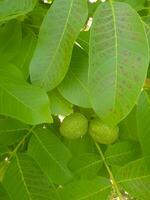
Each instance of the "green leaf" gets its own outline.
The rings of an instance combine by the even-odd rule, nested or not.
[[[25,20],[24,23],[28,29],[29,27],[31,28],[35,31],[34,32],[38,34],[39,32],[40,27],[43,21],[43,19],[45,16],[49,8],[49,5],[46,4],[41,1],[37,1],[35,8],[29,13],[28,12],[28,16]]]
[[[116,178],[118,181],[118,182],[123,188],[126,191],[132,196],[140,200],[149,200],[150,194],[150,167],[147,165],[146,160],[147,159],[142,158],[141,159],[134,161],[122,167],[118,172]],[[148,156],[147,160],[149,161],[150,159]]]
[[[20,68],[25,78],[27,79],[29,75],[29,65],[32,58],[32,57],[35,47],[37,41],[36,37],[32,31],[28,32],[26,31],[24,34],[23,38],[22,39],[18,54],[16,56],[13,60],[12,62],[19,68]]]
[[[0,184],[2,182],[5,174],[8,168],[10,163],[9,162],[6,158],[8,158],[6,155],[5,156],[1,162],[0,163]]]
[[[120,136],[121,139],[130,139],[134,141],[138,141],[138,135],[137,120],[137,106],[135,106],[126,118],[119,124]]]
[[[10,199],[7,193],[3,187],[1,183],[0,185],[0,199],[3,200],[10,200]]]
[[[79,47],[85,51],[85,53],[87,53],[88,55],[89,51],[89,43],[90,31],[81,31],[77,39],[77,44],[79,44]]]
[[[62,95],[69,101],[74,104],[83,107],[90,107],[90,103],[88,87],[88,64],[89,66],[88,60],[88,56],[80,47],[76,46],[75,45],[73,52],[72,58],[69,70],[65,78],[59,86],[59,90]]]
[[[105,158],[108,164],[111,165],[117,165],[122,166],[133,160],[137,159],[140,155],[140,147],[138,143],[136,143],[128,141],[123,141],[125,142],[121,142],[108,146],[108,147],[105,153]]]
[[[69,148],[72,153],[74,157],[77,157],[81,155],[82,154],[88,153],[92,153],[95,152],[95,143],[94,145],[93,141],[89,135],[85,135],[84,137],[74,140],[69,140],[65,139],[64,141],[65,145]]]
[[[75,158],[74,156],[69,164],[70,169],[74,172],[75,175],[78,175],[85,179],[91,179],[95,177],[98,173],[98,172],[102,166],[103,162],[99,155],[98,155],[95,153],[84,153],[86,154],[82,154],[76,157]]]
[[[50,92],[49,92],[48,96],[49,94],[49,96],[51,108],[51,113],[55,115],[67,115],[72,113],[73,112],[72,105],[72,104],[65,99],[63,97],[59,92],[58,90],[54,90]]]
[[[89,86],[91,97],[91,102],[94,109],[99,117],[106,122],[111,125],[115,125],[128,115],[131,110],[135,104],[140,93],[145,80],[149,62],[149,52],[148,43],[145,31],[142,23],[137,13],[128,5],[124,3],[106,3],[101,4],[97,10],[94,16],[93,25],[91,30],[90,43],[90,56],[89,79]]]
[[[29,144],[29,150],[28,148],[29,155],[33,156],[32,157],[38,164],[44,173],[46,174],[50,181],[52,181],[57,184],[62,184],[69,180],[72,176],[71,173],[67,167],[67,164],[71,157],[71,155],[69,151],[65,146],[51,130],[42,129],[38,129],[34,131]]]
[[[7,154],[9,150],[7,146],[4,144],[2,145],[0,145],[0,161],[4,159],[6,154]]]
[[[8,118],[4,119],[1,119],[0,122],[0,145],[4,145],[7,146],[12,144],[20,140],[25,134],[24,130],[27,130],[28,129],[28,125],[22,123],[16,120]]]
[[[29,84],[24,80],[22,75],[19,70],[15,66],[8,64],[7,64],[0,65],[0,114],[4,114],[3,115],[12,117],[29,124],[38,124],[47,122],[48,123],[52,122],[52,119],[50,113],[48,96],[46,95],[44,91],[39,88],[36,87]]]
[[[92,3],[88,2],[88,10],[89,14],[88,12],[90,18],[91,17],[94,15],[94,14],[97,8],[101,2],[102,1],[97,0],[96,2]]]
[[[108,179],[102,177],[98,177],[94,179],[89,181],[87,180],[76,181],[69,184],[64,187],[60,193],[62,197],[62,200],[104,200],[108,199],[108,198],[110,191],[110,183]]]
[[[7,62],[12,60],[18,53],[20,46],[22,38],[21,25],[20,23],[15,20],[13,20],[0,27],[0,63],[2,63],[2,61],[7,61]]]
[[[73,45],[80,31],[86,20],[87,16],[87,4],[86,0],[71,0],[65,1],[67,0],[62,0],[60,1],[55,1],[50,8],[44,19],[40,30],[38,42],[32,61],[30,67],[30,73],[32,82],[43,87],[47,91],[48,91],[56,87],[63,79],[68,69],[71,57]]]
[[[16,200],[21,200],[19,199],[28,200],[38,200],[36,199],[43,200],[52,200],[50,194],[49,187],[49,183],[47,179],[43,174],[36,163],[28,156],[26,154],[22,154],[20,155],[16,155],[15,159],[11,162],[4,177],[3,184],[4,187],[11,199]]]
[[[139,139],[142,149],[144,155],[146,156],[150,155],[150,136],[149,138],[150,132],[150,117],[149,119],[150,113],[150,91],[143,91],[139,99],[137,107],[137,115],[138,129],[138,133]]]
[[[143,8],[145,3],[145,0],[131,0],[133,1],[129,0],[115,0],[117,1],[127,3],[133,7],[134,9],[139,10]]]
[[[9,20],[17,17],[21,15],[24,15],[32,10],[34,7],[36,0],[22,0],[24,1],[16,0],[6,0],[8,1],[1,0],[0,3],[0,22],[7,20]]]

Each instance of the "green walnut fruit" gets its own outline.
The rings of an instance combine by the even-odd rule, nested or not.
[[[113,128],[108,126],[107,124],[103,123],[100,119],[96,118],[92,120],[91,121],[89,127],[89,132],[92,137],[96,142],[104,144],[110,144],[116,141],[118,137],[119,133],[119,128],[117,127],[113,127]]]
[[[60,129],[60,134],[69,139],[75,139],[79,138],[84,135],[85,135],[88,129],[88,121],[86,117],[80,113],[74,113],[66,117],[65,118],[61,124]]]

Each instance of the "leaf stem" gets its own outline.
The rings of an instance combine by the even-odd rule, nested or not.
[[[99,144],[95,142],[95,144],[99,153],[101,157],[108,172],[111,180],[112,182],[113,187],[114,185],[114,189],[115,189],[118,196],[120,200],[123,200],[123,198],[118,186],[112,173],[107,163],[103,153],[99,145],[97,145]]]
[[[27,133],[18,144],[12,152],[10,152],[9,160],[11,160],[14,156],[18,150],[25,140],[32,132],[36,126],[32,126],[28,131]]]

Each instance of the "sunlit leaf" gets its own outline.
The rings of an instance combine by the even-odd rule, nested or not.
[[[135,104],[140,93],[145,79],[148,67],[149,61],[149,52],[148,43],[144,27],[138,15],[128,4],[122,3],[117,2],[117,3],[106,2],[101,4],[97,10],[94,16],[93,25],[91,30],[90,43],[90,56],[89,79],[89,85],[91,97],[91,101],[94,109],[99,116],[101,118],[106,122],[111,125],[115,125],[128,115]]]
[[[56,87],[63,79],[68,69],[71,57],[73,45],[78,35],[86,20],[87,16],[87,1],[85,0],[80,1],[80,0],[62,0],[60,1],[54,1],[48,12],[45,17],[41,27],[37,46],[31,63],[30,70],[31,78],[32,82],[43,87],[48,91]]]
[[[27,155],[21,154],[23,155],[16,155],[15,159],[11,162],[4,177],[3,183],[2,183],[4,187],[11,199],[16,200],[18,200],[23,199],[28,200],[30,199],[35,200],[39,199],[40,200],[52,200],[50,194],[49,188],[49,184],[48,180],[43,174],[36,163],[29,157]],[[11,179],[12,180],[14,181],[12,183]]]
[[[39,165],[44,173],[46,174],[50,181],[53,181],[54,183],[61,184],[67,181],[72,177],[71,173],[67,167],[67,164],[71,157],[71,155],[69,151],[65,146],[51,130],[38,129],[34,131],[34,132],[29,145],[29,149],[28,151],[29,153],[32,157]]]
[[[124,166],[118,171],[116,179],[117,179],[119,184],[132,196],[140,200],[149,200],[150,194],[150,169],[149,164],[148,166],[145,160],[147,160],[143,158],[138,160],[137,160],[130,163]],[[150,158],[146,158],[149,160],[150,160]]]
[[[8,64],[4,64],[0,66],[0,114],[1,114],[15,118],[26,123],[33,124],[37,124],[46,122],[50,123],[52,121],[50,113],[48,96],[46,95],[44,91],[39,88],[32,86],[25,81],[21,73],[15,66]]]

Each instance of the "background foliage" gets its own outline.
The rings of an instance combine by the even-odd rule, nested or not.
[[[57,0],[44,2],[40,0],[0,0],[0,7],[0,200],[107,200],[117,197],[121,200],[126,199],[149,200],[150,196],[150,95],[149,45],[150,41],[150,0],[109,0],[105,2],[98,0],[93,3],[86,0]],[[83,137],[75,140],[69,140],[62,137],[59,132],[59,128],[62,118],[74,112],[80,112],[86,116],[88,120],[96,116],[110,126],[119,126],[119,138],[115,143],[108,145],[103,145],[95,143],[88,133]]]

